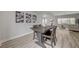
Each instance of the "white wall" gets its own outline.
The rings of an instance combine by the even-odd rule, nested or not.
[[[1,44],[2,36],[2,27],[3,29],[2,24],[3,22],[2,17],[2,13],[0,11],[0,42]]]
[[[0,11],[0,43],[1,43],[14,38],[27,34],[34,32],[29,28],[32,27],[33,23],[28,24],[26,23],[16,23],[15,20],[15,11]],[[36,14],[37,16],[37,20],[36,24],[42,24],[42,16],[46,13],[36,13],[32,11],[27,11],[28,12],[26,13]],[[49,13],[50,14],[47,13],[46,15],[50,16],[48,17],[53,17],[53,15]],[[23,11],[23,12],[27,12],[25,11]]]
[[[0,43],[7,41],[7,40],[15,38],[22,35],[28,34],[32,32],[34,32],[29,28],[32,27],[33,23],[28,24],[26,23],[15,23],[15,11],[0,11]],[[28,10],[28,13],[36,14],[33,12],[29,12]],[[37,22],[39,22],[38,20]]]

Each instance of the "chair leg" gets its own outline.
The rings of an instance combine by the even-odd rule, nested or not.
[[[51,45],[53,49],[53,39],[51,39]]]
[[[56,40],[54,38],[54,45],[56,45]]]
[[[55,37],[56,42],[57,42],[57,38]]]
[[[33,41],[35,38],[35,31],[33,34]]]
[[[54,40],[54,45],[56,45],[57,39],[55,35]]]

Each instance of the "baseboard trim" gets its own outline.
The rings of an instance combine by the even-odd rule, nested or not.
[[[28,32],[30,33],[25,33],[21,35],[15,36],[3,41],[2,42],[0,45],[1,47],[2,43],[3,43],[10,40],[18,38],[32,33],[34,32]]]
[[[20,35],[13,37],[9,38],[11,39],[15,39],[26,35],[33,33],[34,32],[29,32],[31,33],[27,33]]]

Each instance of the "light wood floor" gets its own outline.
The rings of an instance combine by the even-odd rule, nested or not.
[[[57,38],[57,42],[55,47],[53,48],[79,48],[79,32],[75,32],[69,31],[66,29],[57,29],[57,36],[56,34]],[[29,34],[25,36],[15,39],[8,41],[3,43],[1,47],[0,45],[0,48],[42,48],[42,47],[36,44],[35,41],[34,39],[33,41],[33,33],[31,34]],[[50,43],[49,41],[46,42],[49,43],[44,45],[48,48],[51,48]]]

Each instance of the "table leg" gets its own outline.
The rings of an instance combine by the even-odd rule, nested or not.
[[[42,33],[37,33],[38,41],[37,43],[36,41],[37,44],[44,48],[46,48],[46,47],[43,42]]]

